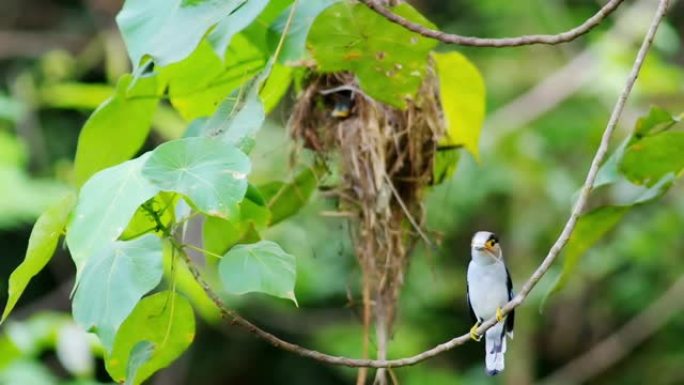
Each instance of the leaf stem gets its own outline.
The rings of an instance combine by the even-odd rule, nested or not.
[[[202,253],[208,255],[209,255],[218,259],[222,259],[224,257],[223,256],[205,249],[191,244],[187,244],[183,243],[185,244],[180,244],[181,249],[186,247]]]

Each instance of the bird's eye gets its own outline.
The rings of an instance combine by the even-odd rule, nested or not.
[[[487,241],[486,244],[487,247],[490,248],[494,247],[495,243],[496,244],[495,240],[491,239]]]

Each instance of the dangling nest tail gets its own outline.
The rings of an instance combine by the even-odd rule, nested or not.
[[[432,182],[433,162],[438,140],[444,133],[444,128],[436,78],[432,70],[428,70],[421,89],[405,110],[400,110],[372,99],[362,92],[355,77],[351,73],[312,74],[297,101],[290,122],[293,137],[324,159],[339,158],[341,180],[335,191],[339,197],[341,211],[351,212],[355,229],[353,243],[364,276],[364,290],[372,299],[378,343],[378,355],[381,359],[386,353],[386,340],[391,331],[397,301],[403,282],[409,252],[422,234],[423,213],[421,199],[423,189]]]

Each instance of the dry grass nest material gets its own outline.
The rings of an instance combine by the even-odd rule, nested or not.
[[[351,73],[312,74],[297,101],[290,123],[293,137],[302,142],[305,147],[314,151],[324,160],[339,159],[341,180],[335,191],[339,198],[341,211],[352,213],[355,228],[353,244],[364,275],[364,288],[370,288],[376,321],[382,317],[389,331],[394,315],[394,308],[402,285],[409,252],[422,233],[423,213],[421,202],[422,191],[432,182],[434,156],[438,140],[445,132],[439,100],[437,80],[433,72],[429,72],[415,100],[409,101],[406,109],[400,110],[372,99],[362,92],[355,77]]]

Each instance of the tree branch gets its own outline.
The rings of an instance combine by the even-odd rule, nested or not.
[[[522,303],[547,271],[569,239],[585,207],[600,165],[607,154],[610,138],[615,129],[628,97],[637,78],[647,53],[651,46],[658,27],[663,19],[669,5],[669,0],[660,0],[658,8],[639,50],[632,68],[624,87],[614,107],[580,193],[569,218],[560,235],[540,265],[526,282],[518,294],[501,309],[506,314]],[[180,253],[184,259],[191,273],[220,311],[223,318],[232,323],[240,326],[278,348],[325,363],[353,367],[364,367],[381,368],[407,366],[416,364],[469,341],[470,337],[468,333],[452,339],[414,356],[398,359],[386,360],[357,359],[330,355],[306,348],[283,340],[268,332],[261,329],[227,307],[202,277],[197,267],[181,248]],[[497,323],[494,317],[481,324],[477,331],[480,335]],[[179,249],[182,247],[176,244]]]
[[[567,31],[552,35],[545,34],[531,35],[526,35],[517,37],[497,38],[486,38],[472,37],[446,33],[438,30],[434,30],[408,20],[396,14],[387,8],[381,5],[375,0],[358,0],[377,13],[389,20],[409,30],[426,37],[435,39],[448,44],[453,44],[466,46],[489,47],[508,47],[529,45],[536,44],[544,44],[553,45],[571,41],[588,32],[599,24],[621,4],[624,0],[611,0],[607,3],[594,15],[578,26]]]

